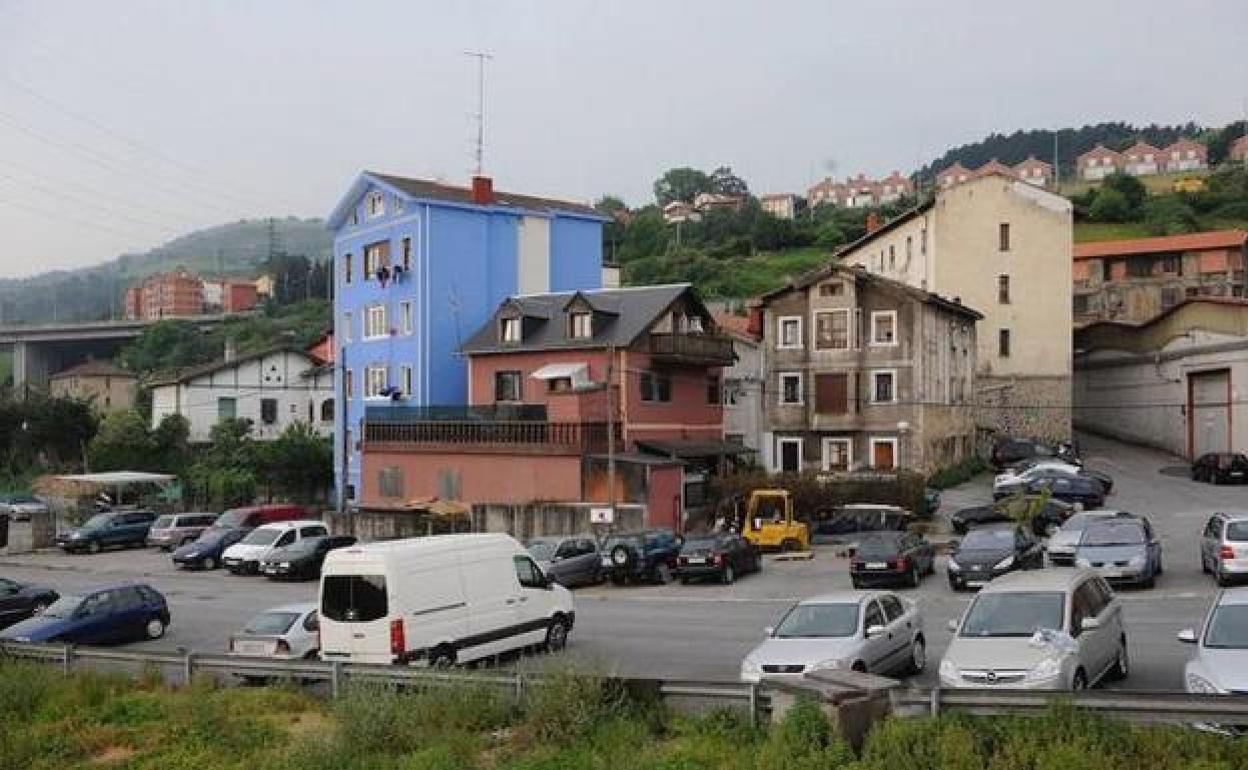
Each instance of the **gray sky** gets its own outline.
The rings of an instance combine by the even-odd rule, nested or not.
[[[637,205],[649,199],[654,178],[669,166],[730,164],[757,192],[800,191],[835,162],[834,174],[907,172],[951,147],[995,132],[1109,121],[1221,124],[1242,116],[1248,91],[1248,4],[1242,0],[983,2],[969,0],[842,2],[675,2],[671,0],[504,2],[447,1],[193,0],[0,0],[0,277],[101,262],[127,250],[144,250],[197,227],[266,215],[324,216],[361,168],[464,182],[470,174],[477,75],[465,49],[489,49],[495,57],[487,72],[486,168],[501,189],[586,200],[610,191]]]

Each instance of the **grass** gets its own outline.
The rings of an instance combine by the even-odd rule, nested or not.
[[[775,251],[749,256],[719,258],[707,256],[670,256],[647,257],[630,261],[625,264],[624,282],[629,285],[690,281],[696,284],[706,298],[735,298],[756,296],[784,285],[788,280],[830,262],[832,258],[828,250],[812,247]]]
[[[1076,223],[1074,227],[1073,241],[1078,243],[1150,237],[1154,235],[1145,223],[1139,222],[1129,223]]]
[[[1174,183],[1179,180],[1191,178],[1205,178],[1211,173],[1207,170],[1156,174],[1136,177],[1141,181],[1148,192],[1155,195],[1174,192]],[[1064,181],[1058,188],[1058,192],[1063,195],[1069,197],[1081,194],[1092,188],[1099,187],[1100,181],[1082,180]]]
[[[737,710],[718,710],[696,717],[670,713],[648,695],[602,679],[565,674],[544,685],[532,685],[518,702],[507,692],[467,685],[399,690],[380,686],[350,686],[342,698],[328,705],[298,690],[282,688],[220,688],[205,679],[183,688],[165,687],[155,675],[132,680],[117,674],[79,673],[66,678],[56,668],[0,661],[0,768],[91,770],[106,768],[320,770],[759,770],[913,770],[1148,768],[1158,770],[1229,770],[1248,767],[1248,742],[1227,740],[1181,728],[1149,728],[1116,723],[1057,705],[1045,717],[977,719],[951,714],[935,719],[893,719],[879,724],[856,757],[816,706],[800,701],[779,724],[757,729]]]

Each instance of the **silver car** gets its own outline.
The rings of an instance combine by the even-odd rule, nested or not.
[[[15,521],[28,521],[36,514],[46,514],[49,510],[47,503],[39,498],[26,494],[14,494],[0,497],[0,514],[7,514]]]
[[[1130,670],[1121,603],[1104,579],[1090,569],[1011,573],[988,583],[958,621],[950,621],[954,636],[941,663],[939,673],[941,685],[950,688],[1012,688],[1054,690],[1080,690],[1106,679],[1124,679]]]
[[[1098,510],[1092,511],[1078,512],[1069,517],[1054,534],[1050,536],[1047,545],[1047,551],[1050,562],[1059,565],[1074,565],[1076,556],[1076,552],[1084,530],[1090,523],[1097,519],[1118,515],[1116,511]]]
[[[570,536],[536,538],[528,542],[527,548],[547,576],[562,585],[568,586],[596,584],[602,581],[602,557],[592,536]]]
[[[1185,687],[1187,692],[1211,694],[1248,694],[1248,587],[1222,590],[1216,598],[1199,632],[1191,628],[1178,632],[1179,641],[1196,645],[1196,654],[1185,666]]]
[[[1207,522],[1201,536],[1201,564],[1203,572],[1213,574],[1219,586],[1227,586],[1237,579],[1248,577],[1248,514],[1215,513]]]
[[[261,612],[250,619],[241,631],[232,635],[230,639],[230,653],[236,655],[266,657],[291,660],[300,659],[316,659],[319,648],[319,623],[318,606],[315,602],[280,606]]]
[[[807,599],[791,607],[776,627],[767,629],[767,638],[744,658],[739,675],[743,681],[756,683],[764,679],[800,678],[811,671],[834,669],[854,670],[872,673],[909,675],[921,672],[926,664],[926,649],[922,616],[915,602],[887,591],[854,591],[827,594]]]

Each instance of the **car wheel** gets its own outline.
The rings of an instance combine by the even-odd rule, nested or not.
[[[1126,637],[1125,636],[1120,639],[1119,647],[1116,660],[1107,677],[1114,681],[1120,681],[1126,679],[1129,674],[1129,656]]]
[[[860,673],[867,673],[867,667],[865,663],[861,661],[856,661],[851,665],[851,670]]]
[[[948,582],[951,590],[955,592],[960,592],[962,589],[960,585],[956,580],[950,579]]]
[[[1202,552],[1201,559],[1201,569],[1202,573],[1206,574],[1210,574],[1211,570],[1206,559]]]
[[[146,638],[152,640],[161,638],[165,632],[165,624],[158,618],[152,618],[147,621],[144,629]]]
[[[87,545],[87,551],[91,554],[98,554],[101,549],[100,542],[93,540]]]
[[[1230,577],[1220,572],[1215,572],[1215,578],[1216,584],[1220,587],[1229,587],[1232,582]]]
[[[735,582],[735,573],[731,565],[725,565],[721,573],[721,580],[724,585],[729,585]]]
[[[1156,573],[1152,571],[1144,581],[1142,581],[1142,586],[1147,589],[1155,588],[1156,582]]]
[[[1159,555],[1158,559],[1155,574],[1159,576],[1164,573],[1164,569],[1162,561]]]
[[[1074,691],[1079,691],[1086,690],[1088,686],[1087,678],[1084,670],[1081,668],[1075,672],[1072,682],[1071,689]]]
[[[547,631],[545,643],[545,650],[548,652],[558,652],[564,650],[567,644],[569,630],[567,622],[563,616],[559,615],[552,619]]]
[[[665,585],[671,582],[672,576],[670,567],[666,563],[657,565],[654,571],[655,582],[659,585]]]
[[[917,636],[912,644],[910,657],[905,672],[908,675],[917,675],[923,672],[926,664],[926,655],[925,642],[922,636]]]
[[[625,585],[626,581],[625,576],[617,574],[613,574],[610,579],[612,583],[617,586],[621,586]]]
[[[429,656],[429,668],[444,669],[452,667],[455,663],[455,654],[454,649],[444,646],[435,649]]]
[[[202,559],[200,563],[201,568],[207,570],[214,570],[217,566],[217,562],[215,558],[211,556],[207,556]]]

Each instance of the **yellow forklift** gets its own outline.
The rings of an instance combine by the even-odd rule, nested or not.
[[[740,531],[746,540],[761,550],[778,550],[783,552],[810,551],[810,532],[807,523],[795,520],[792,494],[788,490],[776,489],[759,489],[751,492]]]

